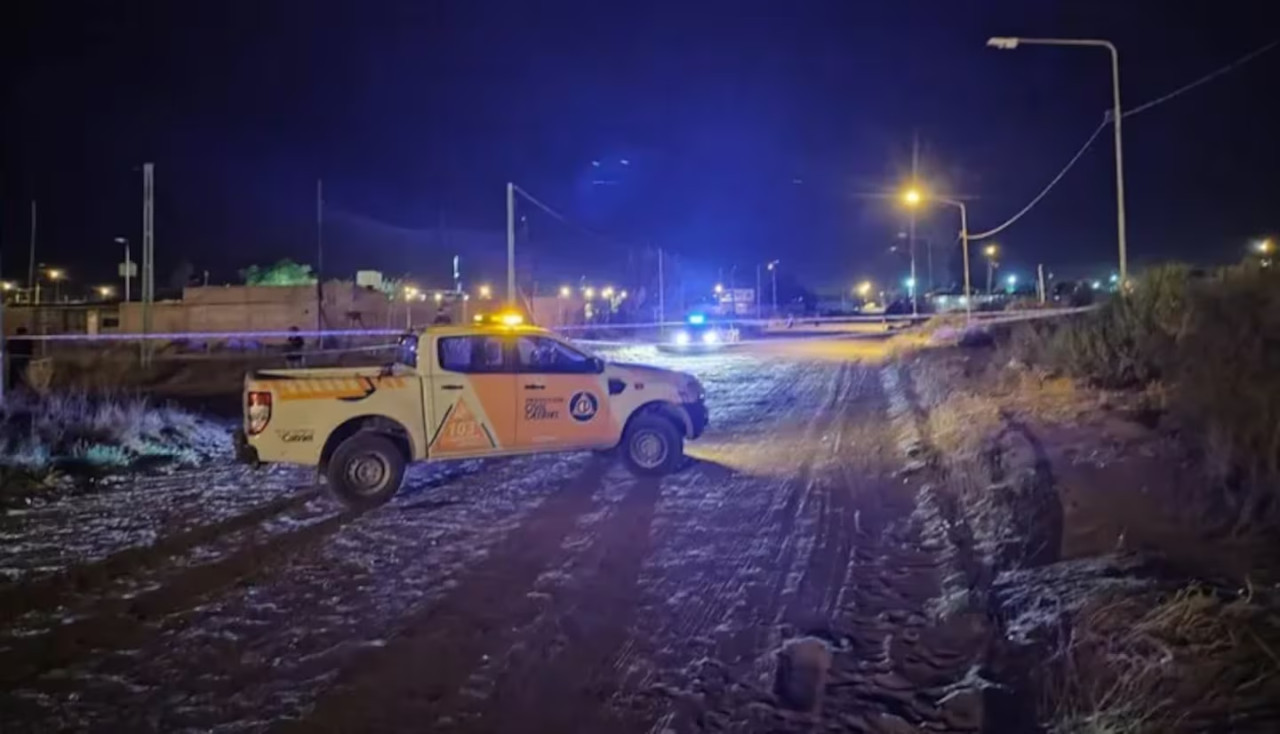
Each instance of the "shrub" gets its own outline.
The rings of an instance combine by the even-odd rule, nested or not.
[[[1149,270],[1138,279],[1130,293],[1112,298],[1094,312],[1059,329],[1048,351],[1049,359],[1072,375],[1104,387],[1136,387],[1160,378],[1171,366],[1177,341],[1185,327],[1190,279],[1190,269],[1180,265],[1166,265]]]
[[[1211,476],[1230,490],[1225,496],[1240,521],[1259,520],[1278,508],[1269,486],[1280,480],[1280,273],[1250,265],[1232,267],[1198,278],[1185,266],[1169,265],[1149,270],[1138,279],[1130,293],[1113,298],[1095,311],[1073,320],[1019,324],[1011,332],[1005,346],[1014,359],[1055,369],[1092,384],[1112,388],[1159,388],[1162,405],[1177,416],[1202,453]]]
[[[227,442],[226,431],[180,409],[170,406],[154,407],[144,399],[115,397],[91,398],[82,393],[64,393],[38,397],[26,394],[10,395],[0,402],[0,475],[10,469],[38,476],[60,467],[87,467],[97,470],[126,467],[141,461],[159,457],[189,461],[224,450]]]
[[[1221,478],[1235,476],[1251,485],[1280,477],[1280,276],[1267,270],[1233,267],[1193,291],[1179,345],[1170,405],[1201,438],[1209,464]]]

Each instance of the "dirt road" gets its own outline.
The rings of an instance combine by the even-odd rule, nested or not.
[[[74,554],[58,555],[55,544],[27,543],[1,568],[12,581],[0,590],[0,704],[6,732],[68,730],[181,731],[685,732],[703,731],[975,731],[981,709],[975,671],[984,651],[983,626],[970,615],[935,625],[925,612],[945,573],[946,547],[923,537],[912,515],[923,477],[907,472],[902,421],[910,387],[883,368],[831,354],[784,353],[775,346],[767,352],[680,358],[629,354],[696,373],[706,384],[713,428],[688,450],[693,460],[683,472],[658,480],[636,479],[608,458],[585,454],[476,462],[411,470],[406,488],[391,505],[360,515],[343,512],[296,471],[253,475],[231,467],[157,478],[103,490],[117,501],[94,500],[93,510],[37,512],[0,521],[6,542],[40,535],[41,522],[74,537]],[[171,510],[136,518],[120,504],[165,497]],[[779,650],[789,645],[786,669],[778,686]]]

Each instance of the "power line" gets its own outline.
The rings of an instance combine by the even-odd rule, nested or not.
[[[618,238],[605,235],[592,230],[570,219],[536,198],[518,186],[514,186],[514,190],[523,198],[545,213],[564,224],[586,235],[608,242],[619,242]]]
[[[1121,118],[1127,118],[1169,101],[1220,76],[1224,75],[1270,51],[1280,44],[1279,38],[1210,73],[1157,98],[1131,109],[1122,112]],[[970,241],[988,238],[1006,229],[1025,215],[1048,194],[1083,155],[1112,120],[1113,114],[1109,110],[1104,116],[1104,120],[1093,132],[1067,164],[1031,202],[1000,226],[988,231],[969,235]]]
[[[1037,205],[1066,174],[1084,154],[1098,137],[1101,132],[1107,128],[1109,121],[1103,120],[1063,169],[1050,181],[1046,187],[1021,210],[1003,224],[989,231],[969,235],[970,241],[983,239],[993,236],[1006,229],[1017,221]]]
[[[1168,101],[1192,89],[1202,85],[1237,68],[1280,45],[1280,39],[1277,39],[1221,68],[1167,94],[1131,109],[1123,112],[1122,117],[1127,118]]]

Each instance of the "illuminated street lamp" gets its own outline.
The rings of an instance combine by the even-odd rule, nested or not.
[[[559,289],[559,298],[569,298],[571,295],[571,288],[568,286],[561,286]]]
[[[1016,286],[1017,280],[1017,276],[1011,273],[1006,279],[1008,286],[1008,290],[1011,295],[1014,291]]]
[[[114,286],[104,285],[103,286],[99,286],[95,289],[98,295],[104,300],[110,298],[115,294]]]
[[[602,297],[607,298],[612,298],[614,294],[614,290],[612,286],[607,286],[602,289],[601,293]]]
[[[491,286],[487,284],[480,286],[478,290],[479,297],[483,299],[488,299],[492,297],[492,293]]]
[[[872,292],[873,284],[869,281],[863,281],[855,288],[856,294],[865,299]]]
[[[996,257],[999,251],[997,244],[993,243],[985,246],[983,252],[987,260],[987,269],[986,290],[989,295],[992,293],[993,281],[993,275],[996,265]]]
[[[595,289],[591,287],[585,287],[583,293],[585,298],[589,300],[595,298]]]
[[[1015,50],[1021,45],[1043,45],[1105,48],[1109,52],[1111,60],[1113,107],[1110,115],[1114,130],[1115,166],[1117,202],[1117,219],[1119,270],[1119,279],[1127,284],[1126,227],[1122,143],[1122,113],[1120,89],[1118,54],[1116,47],[1110,41],[1095,39],[1034,38],[1010,37],[993,37],[987,40],[987,46],[1003,50]]]
[[[926,200],[940,203],[958,208],[960,213],[964,279],[964,292],[966,312],[966,320],[970,320],[972,308],[969,254],[969,236],[967,224],[967,210],[965,205],[962,201],[936,196],[927,196],[921,190],[915,187],[910,187],[903,193],[902,200],[908,206],[913,208],[918,206]],[[914,290],[912,296],[913,313],[915,312],[916,304]],[[912,280],[914,284],[915,276],[913,259],[912,264]]]
[[[55,292],[55,302],[60,301],[60,283],[66,278],[66,274],[64,270],[56,268],[49,268],[45,273],[47,278],[54,284]]]
[[[618,295],[620,300],[621,299],[626,299],[628,295],[628,293],[626,290],[622,290]]]
[[[1255,250],[1261,254],[1270,255],[1275,251],[1275,244],[1272,239],[1268,239],[1257,242],[1255,245]]]
[[[777,274],[780,260],[774,260],[767,263],[767,268],[771,275],[772,291],[772,303],[773,313],[776,318],[777,312]]]
[[[443,300],[443,293],[437,291],[433,296],[433,300],[437,303],[441,303]]]
[[[722,284],[716,283],[713,289],[714,293],[718,295],[723,293],[724,289]]]

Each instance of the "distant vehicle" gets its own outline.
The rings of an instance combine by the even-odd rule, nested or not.
[[[389,501],[399,489],[407,463],[575,450],[620,448],[624,460],[636,474],[665,474],[682,464],[684,440],[699,437],[709,421],[702,384],[688,374],[646,366],[609,363],[585,353],[546,330],[522,325],[517,314],[465,326],[432,327],[402,337],[397,362],[388,365],[354,368],[261,370],[245,375],[243,428],[235,436],[238,456],[249,463],[285,463],[319,467],[336,497],[352,507],[372,507]]]
[[[667,353],[688,354],[702,354],[721,350],[728,344],[739,342],[739,331],[735,328],[710,321],[701,312],[688,315],[684,326],[671,332],[666,342],[658,345],[659,350]]]

